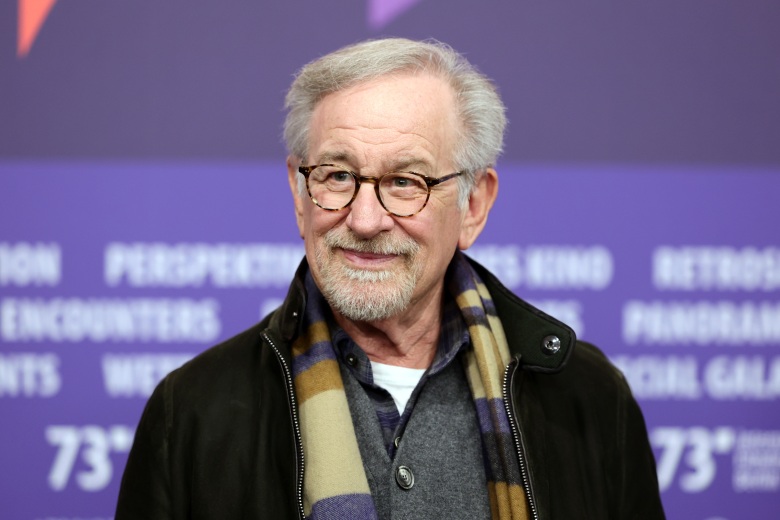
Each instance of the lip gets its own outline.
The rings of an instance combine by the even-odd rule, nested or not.
[[[339,249],[343,257],[350,263],[361,268],[373,268],[383,267],[397,259],[400,255],[392,254],[380,254],[367,252],[363,252],[347,249]]]

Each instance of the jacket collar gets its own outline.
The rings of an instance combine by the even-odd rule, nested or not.
[[[470,258],[466,257],[482,279],[491,295],[508,341],[510,350],[513,356],[519,357],[523,369],[549,373],[553,373],[562,369],[571,355],[576,341],[576,335],[570,327],[519,298],[510,291],[488,270]],[[283,303],[271,319],[270,327],[278,331],[284,341],[289,344],[299,335],[303,323],[306,301],[306,291],[304,285],[305,275],[309,267],[305,257],[300,264]]]
[[[491,295],[508,341],[511,354],[519,357],[524,369],[548,373],[559,372],[565,365],[572,353],[576,342],[576,335],[572,328],[521,299],[509,290],[488,270],[473,260],[469,258],[471,264],[482,279]]]
[[[270,323],[269,325],[270,329],[278,331],[283,341],[290,344],[299,334],[302,328],[306,302],[306,292],[304,283],[305,275],[309,268],[305,256],[297,268],[294,278],[291,283],[286,297],[281,306],[272,314]]]

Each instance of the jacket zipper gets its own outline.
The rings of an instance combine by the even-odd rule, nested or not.
[[[269,344],[276,355],[283,369],[288,395],[290,410],[296,439],[296,453],[298,456],[296,493],[300,519],[305,520],[303,500],[304,455],[302,445],[302,439],[297,409],[297,405],[291,371],[288,364],[266,332],[261,335]]]
[[[530,480],[525,458],[525,452],[522,445],[522,441],[513,409],[513,402],[509,391],[510,383],[510,371],[512,371],[512,376],[514,376],[513,368],[517,367],[520,361],[516,358],[505,369],[503,389],[503,395],[504,403],[518,456],[520,470],[526,497],[527,497],[533,520],[539,520],[537,508],[532,494]]]

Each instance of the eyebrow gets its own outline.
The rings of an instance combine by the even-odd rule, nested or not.
[[[410,157],[408,158],[402,158],[395,160],[391,163],[392,167],[386,170],[386,172],[411,171],[422,173],[428,173],[432,168],[428,162],[422,159]],[[316,163],[321,164],[333,163],[342,164],[346,166],[354,165],[353,155],[347,152],[326,152],[318,156]]]
[[[412,171],[422,173],[429,173],[432,168],[430,164],[426,161],[418,158],[409,158],[405,159],[399,159],[394,162],[394,167],[390,171]]]
[[[352,157],[349,153],[345,152],[327,152],[317,157],[317,164],[334,163],[343,163],[352,164]]]

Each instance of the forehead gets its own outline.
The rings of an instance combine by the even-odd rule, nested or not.
[[[320,101],[313,112],[310,130],[310,153],[314,158],[329,155],[341,155],[354,158],[357,162],[384,160],[384,156],[405,156],[409,159],[419,159],[429,162],[449,161],[458,131],[458,121],[454,94],[449,84],[439,77],[428,74],[402,74],[382,77],[330,94]]]

